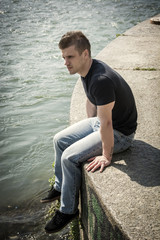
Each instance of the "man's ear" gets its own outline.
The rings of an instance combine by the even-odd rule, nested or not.
[[[84,56],[87,57],[89,56],[89,53],[87,49],[85,49],[84,52]]]

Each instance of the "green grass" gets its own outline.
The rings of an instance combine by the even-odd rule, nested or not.
[[[156,69],[154,68],[143,68],[137,67],[132,70],[145,71],[156,71]]]

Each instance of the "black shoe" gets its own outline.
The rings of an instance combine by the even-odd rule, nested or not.
[[[60,231],[62,229],[70,222],[79,215],[79,210],[74,214],[65,214],[61,212],[58,210],[57,210],[54,217],[47,223],[45,227],[45,231],[48,233],[54,233]]]
[[[51,190],[50,189],[47,197],[40,200],[41,203],[45,203],[57,200],[61,199],[60,198],[61,192],[59,192],[52,187]]]

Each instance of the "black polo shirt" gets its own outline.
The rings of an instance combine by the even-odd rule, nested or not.
[[[136,131],[137,123],[137,113],[136,106],[133,94],[129,86],[125,80],[115,71],[102,61],[93,59],[91,67],[86,77],[81,77],[85,92],[88,98],[94,105],[98,106],[107,104],[115,101],[115,104],[112,113],[113,128],[121,132],[126,135],[129,135]]]

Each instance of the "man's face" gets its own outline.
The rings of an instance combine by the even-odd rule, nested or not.
[[[72,46],[71,46],[62,50],[62,56],[64,59],[66,67],[67,65],[68,71],[71,73],[69,74],[73,74],[77,73],[81,75],[81,74],[83,71],[85,64],[86,59],[85,54],[86,56],[85,51],[80,55],[78,51],[76,50],[74,45]]]

